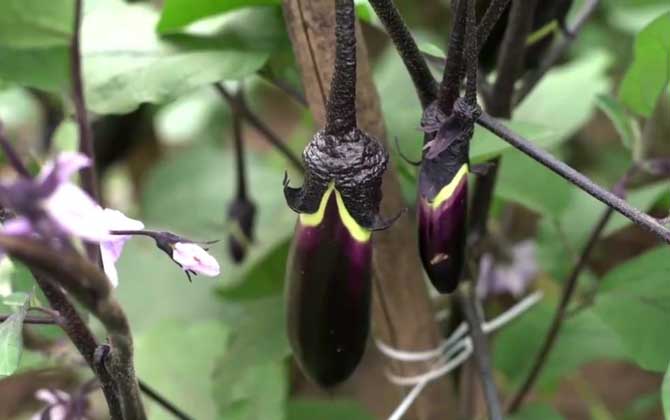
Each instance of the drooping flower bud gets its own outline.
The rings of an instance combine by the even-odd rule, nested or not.
[[[249,246],[253,241],[253,233],[255,221],[256,207],[254,203],[245,198],[238,198],[230,204],[228,212],[228,220],[230,224],[230,232],[228,238],[228,244],[230,255],[234,262],[241,263],[245,258]]]
[[[321,386],[330,386],[345,380],[355,369],[363,354],[370,326],[372,231],[389,226],[379,216],[382,176],[387,167],[388,155],[381,144],[356,127],[355,98],[356,69],[355,16],[353,0],[336,0],[336,51],[335,70],[326,112],[326,127],[315,135],[302,154],[306,170],[303,188],[290,188],[285,178],[284,193],[289,207],[300,214],[287,264],[286,285],[288,335],[296,359],[305,374]]]

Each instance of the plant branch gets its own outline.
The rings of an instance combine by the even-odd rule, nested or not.
[[[59,321],[53,317],[45,316],[35,316],[27,315],[24,319],[24,324],[45,325],[58,325]],[[0,314],[0,322],[3,322],[12,315],[6,315]]]
[[[31,268],[32,273],[38,285],[43,292],[51,307],[58,312],[64,322],[59,324],[87,363],[99,379],[107,403],[110,411],[110,415],[113,420],[123,420],[123,412],[114,380],[104,366],[95,360],[95,354],[98,344],[95,337],[78,313],[74,306],[69,300],[62,289],[46,278],[50,276],[39,269]]]
[[[487,111],[498,117],[509,118],[511,114],[515,82],[522,73],[526,50],[525,45],[528,34],[532,31],[533,15],[539,0],[513,0],[510,12],[509,22],[504,35],[497,62],[497,75],[493,85],[491,94],[488,98]]]
[[[304,107],[308,106],[306,100],[302,92],[287,81],[277,77],[273,74],[271,70],[267,69],[267,70],[262,69],[262,70],[258,72],[258,76],[270,84],[283,92],[290,97],[299,104]]]
[[[463,314],[468,325],[473,346],[473,350],[480,377],[489,415],[489,419],[494,420],[503,420],[501,407],[495,383],[493,377],[490,356],[487,339],[482,329],[482,321],[479,316],[474,301],[474,293],[468,292],[458,291],[457,296]]]
[[[586,0],[584,4],[575,19],[573,24],[568,27],[566,36],[563,37],[562,41],[554,46],[547,54],[541,62],[537,70],[533,71],[525,78],[521,87],[514,97],[514,104],[520,104],[526,97],[530,93],[549,70],[561,59],[585,24],[593,14],[597,8],[600,0]]]
[[[93,133],[90,125],[88,119],[84,94],[83,79],[81,63],[80,38],[80,33],[82,18],[82,0],[74,0],[74,26],[70,49],[70,63],[72,90],[72,95],[77,123],[79,136],[79,151],[91,159],[91,166],[80,170],[82,185],[83,189],[95,200],[99,202],[97,179],[95,167]]]
[[[237,110],[248,122],[264,136],[266,140],[282,154],[298,171],[303,172],[303,166],[301,161],[282,141],[260,118],[249,109],[245,101],[241,101],[229,92],[222,83],[215,83],[214,87],[228,103],[232,108]]]
[[[392,0],[370,0],[371,5],[384,26],[395,47],[402,59],[413,82],[421,103],[424,109],[436,99],[437,89],[437,83],[431,72],[407,26],[403,20],[397,8]]]
[[[594,183],[589,179],[565,163],[557,159],[547,152],[534,145],[526,139],[511,131],[500,122],[483,111],[478,120],[479,124],[524,153],[605,204],[623,215],[635,223],[656,235],[666,243],[670,243],[670,231],[661,224],[658,220],[631,206],[625,201]]]
[[[489,5],[477,28],[477,44],[480,51],[487,40],[492,30],[508,6],[511,0],[492,0]]]
[[[237,198],[246,199],[247,195],[246,180],[246,170],[244,148],[244,144],[242,136],[242,124],[240,112],[237,108],[233,108],[233,134],[235,154],[236,173],[237,181]],[[244,101],[243,92],[241,88],[240,89],[236,96],[239,101]]]
[[[605,227],[609,221],[614,211],[612,207],[608,207],[602,214],[598,222],[593,229],[589,238],[571,272],[564,284],[561,300],[552,320],[551,324],[540,349],[533,362],[530,372],[522,384],[519,389],[509,401],[506,408],[506,414],[514,414],[520,407],[528,393],[534,385],[546,362],[560,331],[565,318],[568,306],[576,290],[579,276],[586,266],[592,252],[600,238]]]
[[[92,129],[89,123],[87,113],[84,93],[83,80],[81,61],[80,38],[82,16],[83,0],[74,0],[74,25],[70,48],[70,65],[72,89],[72,98],[74,105],[79,137],[79,151],[90,159],[90,166],[80,169],[80,176],[83,189],[97,202],[100,203],[100,199],[98,191],[93,134]],[[100,250],[98,245],[86,242],[85,247],[89,259],[101,266],[102,262],[100,258]]]
[[[56,252],[48,246],[34,239],[23,238],[0,235],[0,247],[10,255],[33,268],[50,274],[37,280],[41,287],[48,290],[56,290],[62,295],[59,286],[63,287],[99,319],[108,332],[111,349],[103,364],[114,380],[119,394],[124,420],[145,420],[146,416],[143,409],[133,363],[133,345],[129,324],[118,302],[114,299],[111,286],[106,276],[97,267],[73,252],[66,251]],[[87,359],[97,359],[97,346],[91,357],[90,347],[86,353],[82,353]],[[54,306],[54,309],[69,320],[74,318],[67,315],[62,308]],[[96,339],[90,336],[87,341],[94,344]],[[90,332],[84,324],[81,332]],[[93,367],[98,365],[92,360]],[[48,284],[54,287],[49,288]]]

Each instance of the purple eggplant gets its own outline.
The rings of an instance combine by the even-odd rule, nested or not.
[[[317,132],[303,152],[305,171],[304,185],[300,188],[291,188],[285,178],[284,192],[288,205],[300,215],[287,266],[286,282],[287,316],[289,340],[298,364],[306,375],[321,386],[332,386],[348,378],[359,363],[366,346],[370,323],[371,283],[372,231],[389,227],[379,216],[382,178],[388,163],[388,155],[380,143],[356,127],[356,59],[355,16],[353,0],[336,0],[336,51],[335,68],[326,110],[326,127]]]

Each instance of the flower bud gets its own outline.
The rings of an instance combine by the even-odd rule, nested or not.
[[[254,203],[245,198],[238,198],[230,204],[228,215],[230,226],[230,232],[228,238],[228,242],[229,252],[231,257],[235,263],[240,263],[244,260],[248,248],[253,241],[253,234],[255,219],[256,207]]]

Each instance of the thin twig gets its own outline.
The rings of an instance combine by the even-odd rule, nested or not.
[[[661,224],[658,220],[631,206],[624,200],[594,183],[588,178],[571,167],[507,128],[501,122],[487,114],[483,111],[478,120],[479,124],[524,153],[605,204],[639,225],[656,235],[666,243],[670,243],[670,231]]]
[[[539,0],[513,0],[508,23],[501,46],[497,62],[497,75],[493,85],[491,94],[488,98],[487,111],[498,117],[509,118],[511,114],[515,82],[522,72],[526,53],[525,43],[528,35],[531,32],[534,12]]]
[[[370,3],[386,30],[402,59],[413,82],[421,103],[424,109],[436,99],[437,89],[437,83],[431,72],[407,26],[403,20],[397,8],[392,0],[370,0]]]
[[[465,293],[458,290],[457,295],[462,311],[468,325],[473,346],[473,350],[480,377],[490,419],[493,420],[503,420],[502,411],[495,383],[493,377],[490,356],[487,339],[482,329],[481,321],[474,303],[474,293]]]
[[[521,87],[515,96],[514,101],[515,105],[521,103],[534,88],[549,70],[562,58],[582,28],[595,11],[599,3],[599,0],[586,0],[584,4],[575,19],[573,24],[567,28],[567,32],[560,43],[556,44],[547,54],[541,62],[539,67],[525,78]]]
[[[576,290],[579,276],[585,268],[593,250],[600,238],[605,227],[609,221],[613,213],[613,207],[608,207],[603,213],[591,233],[588,240],[564,285],[560,302],[552,320],[550,327],[539,351],[536,356],[529,373],[519,389],[509,401],[506,407],[506,414],[514,414],[520,407],[526,397],[538,378],[546,362],[561,329],[562,324],[565,318],[568,306]]]
[[[142,392],[177,418],[183,420],[193,420],[193,418],[185,413],[164,397],[162,396],[156,391],[147,384],[141,380],[139,380],[139,387]]]
[[[299,89],[295,87],[290,83],[285,80],[281,79],[277,77],[269,70],[262,70],[257,73],[259,77],[283,92],[299,104],[306,108],[307,102],[303,93]]]
[[[242,199],[247,199],[246,176],[246,170],[244,148],[244,144],[242,136],[242,126],[241,115],[238,109],[234,107],[233,112],[233,135],[235,154],[236,173],[237,181],[237,198]],[[237,94],[238,101],[244,101],[243,92],[241,87]]]
[[[231,107],[236,109],[248,122],[264,136],[266,140],[282,154],[298,171],[303,172],[303,167],[302,162],[264,122],[255,114],[250,110],[245,102],[239,100],[227,90],[222,83],[215,83],[214,87],[228,103]]]
[[[98,190],[94,147],[93,132],[88,120],[84,93],[83,80],[81,61],[80,38],[83,5],[81,0],[75,0],[74,5],[74,25],[70,48],[70,66],[71,72],[72,94],[79,135],[79,151],[90,159],[90,166],[80,169],[80,174],[82,187],[96,202],[100,202]],[[101,266],[102,262],[100,258],[100,250],[98,245],[86,242],[85,247],[89,259]]]
[[[23,238],[0,235],[0,247],[13,257],[34,268],[50,274],[39,282],[44,291],[44,284],[52,283],[53,288],[63,287],[99,319],[108,332],[111,350],[104,364],[114,381],[120,398],[124,420],[142,420],[146,419],[134,370],[132,337],[127,319],[121,307],[114,298],[110,283],[102,271],[85,259],[73,252],[57,252],[35,239]],[[63,309],[53,306],[57,311],[69,320]]]
[[[79,151],[91,159],[91,165],[80,170],[82,185],[83,189],[93,198],[99,202],[98,188],[97,183],[97,176],[95,168],[93,134],[88,119],[84,94],[83,79],[81,61],[80,38],[80,33],[82,18],[82,0],[75,0],[74,5],[74,26],[70,49],[70,62],[71,72],[72,94],[78,129],[79,137]]]

